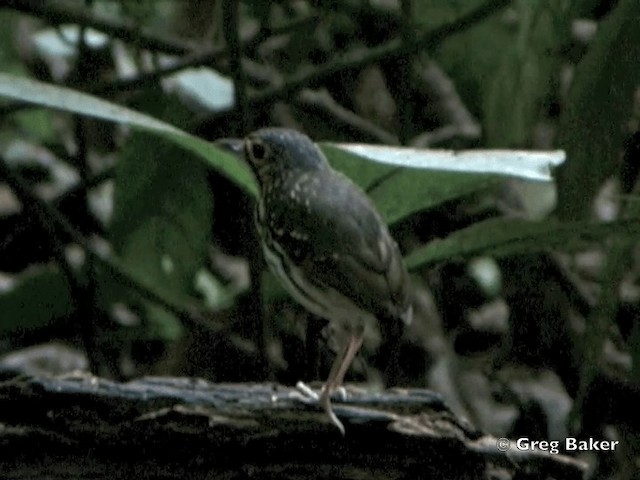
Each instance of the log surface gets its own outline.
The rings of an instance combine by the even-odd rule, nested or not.
[[[376,394],[349,387],[347,399],[334,401],[334,408],[347,430],[343,438],[316,404],[293,389],[271,384],[213,384],[203,380],[167,377],[149,377],[126,383],[114,382],[85,374],[58,377],[17,377],[0,383],[0,468],[3,478],[18,479],[57,478],[306,478],[370,478],[439,478],[443,479],[536,478],[580,479],[584,476],[585,465],[569,457],[538,452],[521,453],[512,448],[505,452],[498,450],[495,439],[476,430],[448,410],[438,395],[428,390],[396,389]]]

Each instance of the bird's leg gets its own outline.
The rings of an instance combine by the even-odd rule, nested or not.
[[[342,360],[339,364],[339,368],[331,388],[334,390],[343,384],[344,377],[357,353],[362,345],[364,337],[361,332],[360,334],[352,334],[349,339],[347,346],[346,351]],[[330,381],[331,376],[329,378]]]
[[[361,331],[356,334],[351,334],[347,344],[340,355],[336,358],[332,367],[328,378],[323,388],[320,398],[320,404],[328,415],[331,421],[341,432],[344,436],[345,432],[344,427],[333,411],[331,404],[331,395],[337,388],[341,386],[345,375],[355,356],[363,343],[363,332]]]

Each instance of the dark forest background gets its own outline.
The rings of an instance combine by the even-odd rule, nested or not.
[[[121,381],[147,375],[197,376],[219,382],[323,380],[334,356],[324,324],[295,303],[266,271],[252,221],[256,187],[245,165],[216,139],[239,138],[262,126],[298,128],[320,143],[331,162],[367,191],[385,216],[412,273],[415,319],[400,341],[388,346],[385,332],[371,332],[347,381],[435,389],[455,411],[485,432],[498,436],[554,440],[572,437],[620,440],[616,452],[582,453],[594,478],[638,479],[639,464],[640,292],[638,174],[640,170],[640,29],[638,0],[361,0],[237,1],[231,0],[49,1],[5,0],[0,2],[0,376],[47,375],[82,370]],[[390,166],[340,150],[339,143],[379,144],[390,158],[402,146],[414,147],[407,167]],[[450,171],[457,158],[431,159],[429,149],[476,150],[476,167]],[[509,165],[495,163],[494,149],[505,150]],[[390,348],[398,360],[394,371],[387,369]]]

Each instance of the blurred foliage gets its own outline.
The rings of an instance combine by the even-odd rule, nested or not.
[[[575,76],[559,128],[559,142],[567,150],[570,160],[560,172],[560,179],[564,188],[560,190],[560,214],[567,217],[578,217],[583,215],[602,182],[617,170],[620,147],[629,133],[627,125],[637,113],[637,90],[640,77],[634,61],[640,54],[640,32],[634,20],[640,13],[640,4],[632,0],[620,1],[616,9],[601,25],[592,45],[576,69]]]
[[[621,423],[606,401],[624,390],[629,380],[638,378],[640,351],[636,187],[640,164],[638,71],[640,3],[635,0],[430,0],[410,2],[410,16],[394,1],[237,2],[239,25],[224,24],[222,2],[75,0],[66,2],[13,0],[0,11],[0,279],[0,353],[55,338],[83,346],[96,372],[123,378],[148,373],[199,375],[240,381],[274,378],[287,383],[327,368],[325,354],[308,354],[322,326],[310,319],[307,336],[301,333],[306,315],[265,275],[251,215],[258,187],[240,158],[240,137],[252,129],[273,125],[301,129],[317,140],[331,163],[368,192],[389,224],[414,275],[416,320],[399,347],[402,368],[391,381],[448,391],[447,401],[483,428],[500,435],[524,435],[562,416],[554,431],[603,437],[603,426]],[[479,352],[491,359],[491,376],[479,361],[487,410],[467,399],[479,389],[465,390],[463,362],[473,363]],[[365,355],[373,370],[384,371],[386,356],[380,331],[370,333],[383,346]],[[242,62],[232,60],[223,39],[240,37]],[[438,155],[433,149],[474,149],[478,156]],[[599,458],[599,471],[612,470],[611,459]],[[524,407],[536,404],[545,418],[536,418]],[[551,170],[563,161],[562,147],[568,155],[555,180]],[[525,381],[513,378],[512,370],[526,369]],[[638,443],[628,439],[629,452],[638,455]],[[378,149],[345,144],[384,144]],[[593,385],[617,385],[605,392]]]
[[[62,273],[56,268],[48,267],[26,272],[22,275],[19,282],[7,292],[0,297],[0,311],[4,314],[0,326],[0,335],[5,336],[19,335],[26,330],[34,330],[44,328],[53,322],[68,318],[72,310],[71,298],[68,286]]]

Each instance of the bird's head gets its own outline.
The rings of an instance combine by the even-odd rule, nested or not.
[[[245,157],[261,185],[275,178],[279,178],[288,173],[295,173],[328,168],[328,164],[324,155],[308,136],[291,129],[281,128],[265,128],[249,134],[244,141],[244,149]]]

